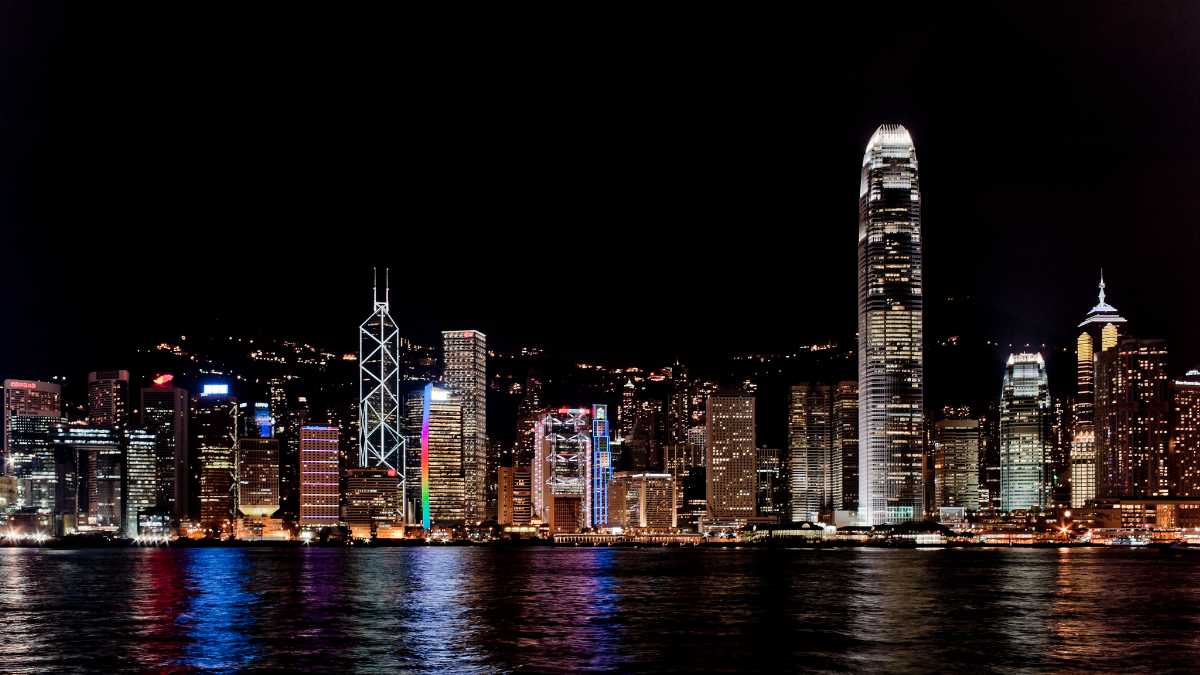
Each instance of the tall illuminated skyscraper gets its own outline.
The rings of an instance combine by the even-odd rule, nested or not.
[[[756,516],[756,454],[755,397],[733,393],[718,393],[708,396],[706,407],[706,485],[707,519],[717,523],[732,523]]]
[[[602,527],[607,525],[609,520],[608,499],[609,484],[612,479],[613,472],[609,433],[607,405],[597,404],[592,406],[591,483],[591,495],[590,499],[592,511],[590,523],[592,527]]]
[[[443,331],[444,380],[462,401],[463,455],[466,504],[466,523],[472,525],[477,524],[487,518],[487,484],[490,479],[487,473],[487,456],[486,399],[487,386],[486,371],[487,358],[486,335],[476,330]]]
[[[198,469],[199,521],[202,527],[212,530],[219,530],[231,524],[234,512],[236,457],[237,401],[231,394],[229,385],[225,383],[210,383],[203,385],[200,395],[193,401],[193,418],[191,428],[194,434],[193,445]]]
[[[1189,371],[1183,379],[1175,380],[1172,384],[1170,453],[1172,468],[1173,496],[1200,497],[1200,370],[1193,369]]]
[[[142,428],[155,435],[157,507],[169,510],[176,522],[189,518],[189,500],[190,502],[188,456],[188,391],[173,385],[173,375],[161,374],[152,379],[151,386],[142,389],[140,409]]]
[[[55,508],[57,475],[53,444],[54,429],[61,421],[61,387],[54,383],[8,379],[4,381],[4,406],[3,410],[4,440],[1,473],[15,477],[18,481],[16,504],[48,514]]]
[[[1168,349],[1164,340],[1120,338],[1115,347],[1105,350],[1097,362],[1096,412],[1097,495],[1101,497],[1140,497],[1167,496],[1170,492],[1170,465],[1168,454],[1170,385],[1167,370]]]
[[[158,492],[157,486],[156,435],[150,431],[135,428],[127,430],[125,435],[124,456],[122,467],[124,473],[123,488],[124,509],[123,528],[126,536],[136,536],[139,532],[139,514],[156,508]]]
[[[238,440],[238,452],[239,456],[238,469],[238,509],[241,514],[250,518],[270,518],[280,507],[280,489],[279,438],[257,438],[243,437]]]
[[[429,384],[408,398],[407,407],[410,427],[420,431],[421,479],[420,485],[422,526],[428,529],[435,524],[455,526],[464,524],[466,506],[464,460],[464,405],[462,399],[449,389]]]
[[[552,532],[572,532],[591,526],[592,510],[590,500],[592,492],[591,480],[592,444],[594,430],[591,417],[593,408],[564,408],[546,414],[535,429],[535,460],[531,468],[533,515],[549,525]]]
[[[1098,495],[1098,474],[1095,415],[1097,366],[1100,355],[1116,346],[1120,331],[1126,322],[1116,309],[1106,302],[1105,283],[1101,272],[1098,302],[1079,325],[1081,331],[1076,340],[1077,382],[1072,408],[1072,428],[1068,478],[1070,485],[1072,507],[1081,508]]]
[[[935,504],[939,509],[943,507],[959,507],[976,512],[979,508],[979,472],[978,463],[980,451],[980,427],[977,419],[947,419],[935,422],[933,436],[935,476]]]
[[[822,514],[841,508],[841,456],[835,448],[834,405],[833,388],[827,385],[801,384],[792,386],[789,405],[789,461],[791,496],[790,518],[792,522],[819,521]]]
[[[390,288],[385,270],[385,293],[381,302],[378,295],[377,287],[373,287],[373,313],[360,325],[359,372],[359,466],[365,468],[382,467],[392,469],[400,484],[401,503],[406,505],[405,492],[405,440],[400,430],[402,393],[400,387],[400,341],[398,329],[390,314]]]
[[[867,145],[863,160],[860,187],[858,246],[859,521],[865,524],[894,523],[924,518],[923,447],[923,322],[921,203],[915,147],[908,131],[900,125],[886,124],[878,127]]]
[[[858,409],[859,405],[857,381],[840,381],[835,388],[834,399],[835,450],[840,456],[842,472],[841,477],[841,504],[833,506],[835,510],[840,509],[852,511],[858,510],[859,468],[859,418]]]
[[[324,426],[311,425],[300,428],[300,513],[299,524],[301,528],[313,530],[338,525],[340,515],[339,427],[334,426]]]
[[[1002,388],[1000,411],[1000,475],[1001,509],[1008,511],[1020,509],[1046,508],[1050,498],[1051,411],[1048,379],[1044,360],[1041,354],[1020,353],[1011,355],[1007,362]]]

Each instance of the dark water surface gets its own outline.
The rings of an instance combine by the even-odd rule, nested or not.
[[[451,671],[842,670],[937,671],[991,670],[1200,671],[1200,555],[1143,550],[879,550],[510,549],[477,547],[362,549],[119,549],[76,551],[0,548],[0,671],[254,669],[349,672],[383,670]]]

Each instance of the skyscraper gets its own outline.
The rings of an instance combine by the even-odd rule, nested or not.
[[[1099,287],[1098,302],[1079,325],[1081,331],[1077,338],[1076,364],[1077,370],[1076,391],[1072,406],[1072,426],[1068,478],[1070,486],[1072,507],[1080,508],[1097,496],[1098,473],[1095,417],[1097,362],[1103,352],[1116,347],[1119,331],[1127,321],[1106,301],[1105,283],[1101,272]]]
[[[923,325],[921,204],[915,147],[908,131],[900,125],[886,124],[879,127],[868,142],[863,160],[860,187],[858,245],[859,481],[859,521],[868,524],[891,523],[923,519],[924,487],[922,476],[923,446]]]
[[[820,521],[823,513],[829,513],[841,506],[841,480],[842,476],[841,455],[835,443],[834,390],[829,385],[801,384],[792,386],[789,404],[789,461],[791,502],[790,517],[792,522]]]
[[[188,425],[188,391],[172,385],[173,376],[165,374],[154,377],[151,386],[141,390],[141,427],[155,436],[157,507],[169,510],[176,522],[189,518],[190,496],[189,490]]]
[[[133,537],[139,534],[139,514],[154,509],[157,504],[158,491],[157,480],[156,444],[157,438],[155,434],[144,429],[132,428],[125,431],[124,456],[122,463],[124,491],[124,504],[123,529],[127,537]]]
[[[129,396],[129,372],[125,370],[91,372],[88,376],[88,421],[93,426],[114,428],[120,435],[126,427]]]
[[[856,381],[841,381],[837,385],[834,397],[834,406],[835,452],[839,455],[841,466],[841,504],[833,507],[840,510],[857,511],[858,507],[859,469],[859,447],[858,434],[859,414],[858,387]]]
[[[300,429],[300,513],[299,524],[301,528],[313,530],[338,525],[340,513],[339,427],[334,426],[308,425]]]
[[[978,419],[945,419],[935,423],[933,437],[936,507],[961,507],[971,512],[979,509],[979,479],[980,429]]]
[[[1172,399],[1170,455],[1172,462],[1173,495],[1185,497],[1200,497],[1200,370],[1193,369],[1188,372],[1185,377],[1172,383]]]
[[[534,516],[549,524],[552,532],[573,532],[591,526],[592,460],[592,441],[594,432],[591,407],[572,408],[564,407],[546,414],[535,430],[536,457],[532,469],[532,492]]]
[[[753,396],[725,392],[709,395],[706,406],[706,486],[707,520],[717,523],[732,523],[754,517],[756,509],[756,453],[755,400]]]
[[[1001,508],[1007,511],[1022,509],[1046,508],[1050,495],[1051,412],[1048,379],[1042,354],[1020,353],[1011,355],[1007,362],[1002,388],[1000,412],[1000,474]]]
[[[487,360],[486,335],[476,330],[443,331],[444,381],[458,396],[462,404],[463,454],[466,504],[465,511],[466,523],[476,525],[488,517],[486,496],[488,481],[493,479],[486,475],[487,430],[486,425]]]
[[[513,525],[526,526],[530,524],[532,514],[531,475],[529,466],[518,465],[510,467],[500,467],[498,472],[499,490],[498,513],[498,524],[503,525]]]
[[[421,520],[424,528],[429,529],[435,524],[455,526],[465,524],[466,489],[464,450],[464,403],[458,394],[444,387],[429,384],[408,398],[407,407],[410,427],[420,430],[421,479],[420,485],[421,503]]]
[[[193,418],[191,428],[194,434],[193,446],[196,456],[199,501],[198,514],[200,525],[206,529],[219,531],[231,524],[234,512],[236,455],[237,401],[231,394],[227,383],[210,383],[203,385],[201,393],[193,402]]]
[[[1170,386],[1167,374],[1167,344],[1161,340],[1143,340],[1124,337],[1115,346],[1104,351],[1097,362],[1096,411],[1097,497],[1138,497],[1167,496],[1170,492],[1170,462],[1168,456]]]
[[[611,525],[626,528],[662,531],[670,530],[676,526],[674,503],[675,488],[672,476],[666,473],[621,472],[614,475],[608,499]]]
[[[279,452],[279,440],[275,438],[257,438],[243,437],[238,440],[238,510],[245,517],[258,519],[271,517],[280,507]]]
[[[602,527],[607,525],[609,516],[608,505],[608,488],[613,475],[612,456],[610,445],[607,405],[597,404],[592,406],[592,434],[591,453],[590,501],[592,510],[590,522],[591,527]]]
[[[408,503],[403,496],[407,488],[404,481],[406,475],[405,440],[401,432],[400,343],[399,331],[390,314],[390,284],[385,270],[385,294],[381,302],[378,295],[377,286],[373,288],[373,313],[360,325],[359,372],[359,466],[364,468],[381,467],[393,469],[400,485],[403,505]],[[290,497],[293,493],[289,485],[284,495]]]
[[[396,524],[401,516],[400,493],[394,470],[381,467],[348,469],[346,473],[346,500],[345,519],[353,531],[357,529],[372,533],[377,532],[380,526],[391,526]]]
[[[51,513],[55,507],[57,475],[53,444],[54,429],[61,421],[61,389],[58,384],[43,382],[8,379],[4,381],[4,442],[3,473],[17,478],[17,505],[36,509],[41,513]]]
[[[756,510],[758,515],[772,517],[782,520],[788,519],[787,487],[788,477],[784,469],[787,465],[782,449],[759,447],[756,451]],[[672,477],[679,475],[679,471],[671,471]]]

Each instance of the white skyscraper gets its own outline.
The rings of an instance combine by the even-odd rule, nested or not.
[[[923,445],[923,324],[921,213],[917,161],[911,134],[901,125],[884,124],[875,131],[866,148],[861,171],[858,261],[859,464],[859,521],[865,524],[893,523],[924,518]]]
[[[359,375],[359,405],[360,439],[359,466],[365,468],[381,467],[393,470],[400,485],[401,503],[406,505],[404,480],[405,472],[405,442],[400,430],[401,406],[400,373],[398,359],[400,344],[398,328],[390,315],[390,291],[385,271],[385,292],[383,301],[379,300],[377,288],[373,288],[373,313],[360,326]],[[407,514],[406,523],[419,515]]]
[[[462,420],[463,449],[466,493],[466,520],[469,526],[487,519],[487,496],[486,363],[487,359],[486,336],[478,330],[443,331],[444,380],[462,401]]]

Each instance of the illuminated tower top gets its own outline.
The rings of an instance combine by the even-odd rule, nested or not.
[[[1120,316],[1117,309],[1106,302],[1106,294],[1105,290],[1106,286],[1101,269],[1099,285],[1098,304],[1092,308],[1085,319],[1079,325],[1081,328],[1090,324],[1109,324],[1126,323],[1126,319]]]

